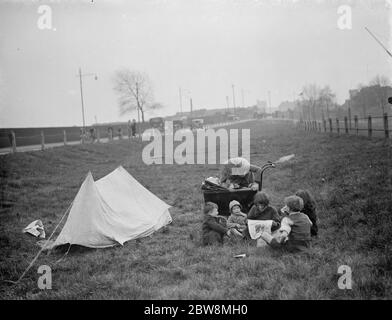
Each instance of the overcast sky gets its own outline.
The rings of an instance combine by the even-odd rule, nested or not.
[[[152,80],[155,100],[165,105],[165,109],[147,113],[147,117],[173,114],[179,110],[179,87],[183,87],[183,111],[189,110],[189,96],[193,99],[194,108],[225,108],[227,95],[232,107],[232,84],[235,84],[236,104],[242,105],[241,89],[246,105],[254,105],[257,99],[265,100],[270,89],[273,108],[281,102],[298,96],[304,84],[313,83],[331,86],[341,104],[347,98],[349,89],[368,82],[377,74],[391,76],[391,59],[365,30],[365,25],[387,46],[391,48],[390,6],[387,1],[315,1],[199,0],[55,1],[0,1],[0,127],[47,126],[82,125],[79,80],[77,76],[79,65],[84,73],[97,73],[98,81],[91,77],[82,78],[87,125],[94,123],[96,115],[98,122],[125,121],[136,117],[135,113],[120,117],[113,85],[113,72],[123,67],[146,72]],[[352,30],[338,29],[338,7],[342,4],[350,4],[352,8]],[[52,10],[52,30],[40,29],[37,24],[41,14],[37,10],[41,4],[48,4]]]

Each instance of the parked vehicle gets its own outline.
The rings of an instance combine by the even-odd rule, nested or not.
[[[228,120],[233,121],[237,121],[241,119],[236,115],[232,114],[231,114],[229,115],[228,116]]]
[[[151,128],[155,128],[161,130],[165,129],[164,128],[164,119],[161,117],[154,117],[156,118],[151,118],[149,121]]]
[[[192,127],[195,128],[203,128],[204,123],[204,119],[192,119]]]
[[[173,120],[173,127],[175,130],[182,129],[184,125],[184,122],[181,120],[176,119],[178,120]]]

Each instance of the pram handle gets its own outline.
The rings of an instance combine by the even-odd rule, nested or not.
[[[269,161],[261,167],[260,177],[259,186],[259,191],[263,190],[262,189],[263,177],[264,172],[267,170],[272,168],[276,168],[276,166],[273,162]]]

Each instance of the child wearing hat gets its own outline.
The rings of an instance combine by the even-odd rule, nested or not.
[[[281,226],[274,236],[264,232],[260,235],[271,247],[284,247],[290,251],[294,252],[303,251],[310,247],[311,235],[311,229],[312,223],[307,215],[301,212],[303,208],[303,200],[298,196],[290,196],[285,199],[285,207],[282,209],[288,213],[288,217],[283,218],[281,222]]]
[[[227,227],[229,228],[233,228],[237,230],[242,233],[247,229],[247,215],[241,211],[242,207],[240,203],[236,200],[232,200],[229,204],[229,207],[231,215],[229,217],[227,221]]]

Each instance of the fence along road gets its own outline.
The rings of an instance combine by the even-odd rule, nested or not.
[[[77,145],[85,143],[90,143],[81,139],[74,141],[67,141],[65,137],[64,142],[45,143],[45,136],[42,131],[41,138],[41,144],[22,146],[16,146],[16,144],[10,147],[4,148],[0,148],[0,156],[11,153],[20,152],[24,152],[41,151],[46,149],[66,146],[73,145]],[[208,129],[238,124],[256,120],[254,119],[247,119],[241,120],[228,122],[224,122],[213,124],[205,125],[204,128]],[[96,141],[99,143],[107,143],[113,140],[120,140],[126,138],[121,138],[117,136],[107,137],[103,138],[97,137]],[[16,141],[15,136],[13,141]]]
[[[347,116],[342,119],[330,119],[332,118],[321,120],[303,120],[298,122],[298,127],[307,131],[311,131],[340,134],[346,134],[366,136],[370,138],[376,137],[381,138],[388,138],[392,137],[392,117],[385,113],[383,117],[373,117],[369,115],[367,118],[359,118],[356,116],[350,120]]]

